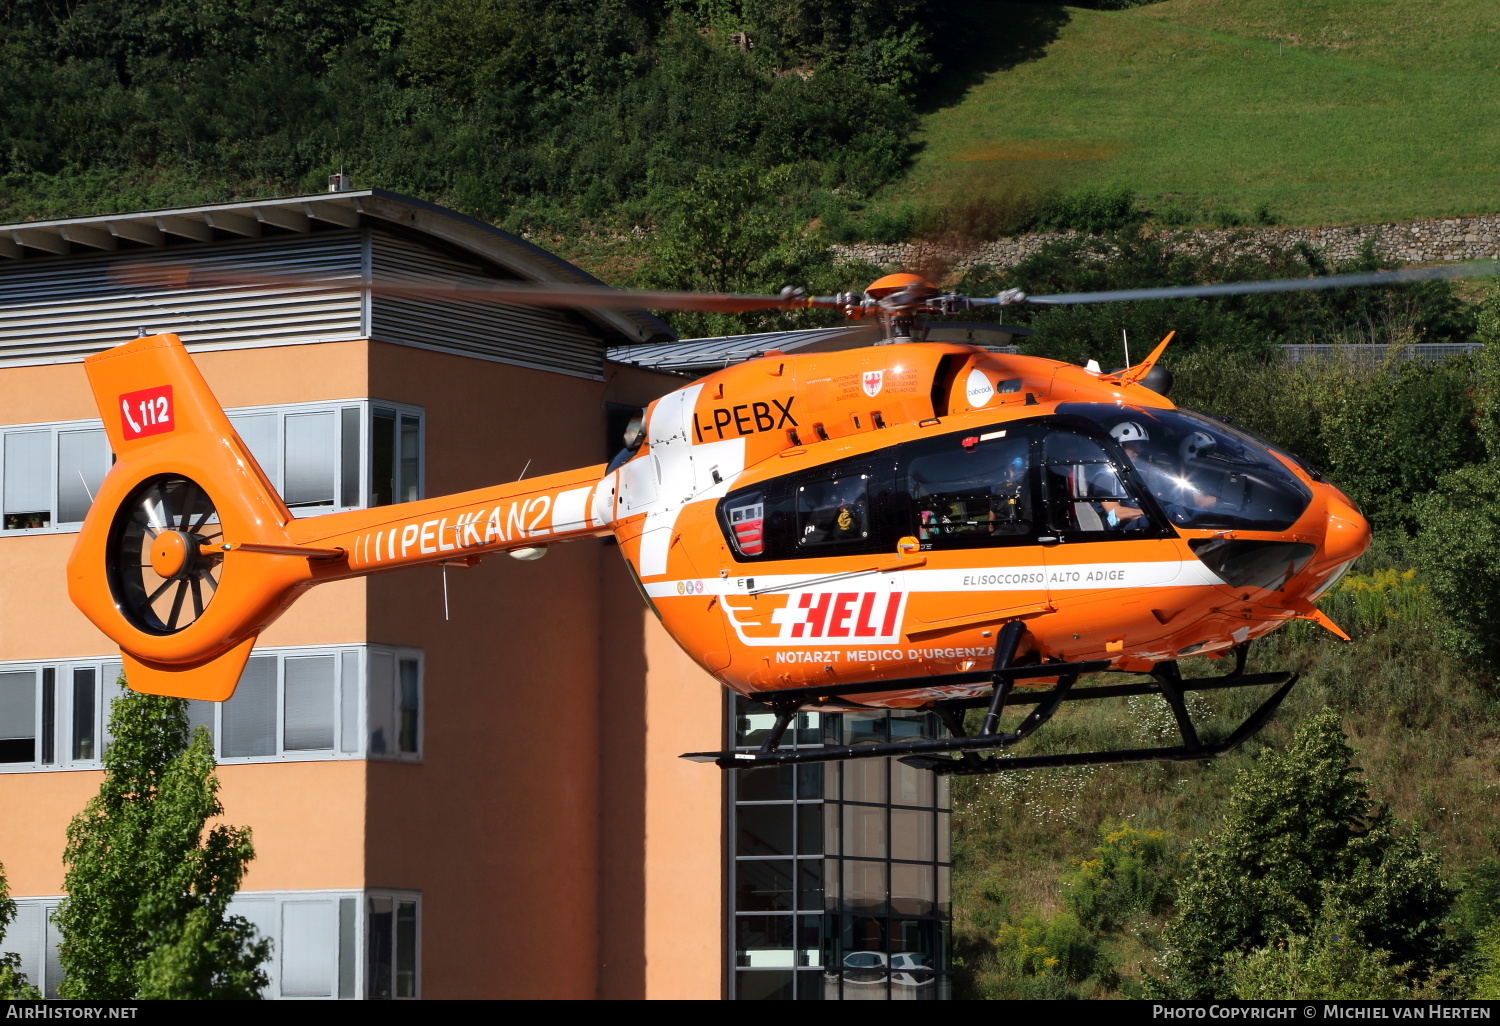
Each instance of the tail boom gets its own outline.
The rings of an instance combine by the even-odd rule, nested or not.
[[[411,566],[477,558],[487,554],[546,545],[609,533],[612,511],[594,510],[595,489],[607,468],[601,465],[422,501],[300,520],[288,525],[287,536],[300,546],[343,550],[341,559],[309,561],[310,579],[325,580]]]
[[[68,563],[69,593],[78,609],[121,649],[129,684],[138,691],[220,701],[230,696],[256,639],[302,592],[319,583],[422,564],[459,563],[471,565],[486,554],[542,546],[609,533],[613,518],[613,490],[598,488],[607,469],[602,465],[402,504],[295,520],[245,446],[180,342],[172,334],[142,338],[86,359],[85,367],[116,461],[100,487]]]

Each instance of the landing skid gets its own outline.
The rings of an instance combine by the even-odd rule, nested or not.
[[[1156,664],[1148,681],[1074,689],[1080,675],[1108,671],[1108,661],[1012,665],[1025,625],[1013,620],[1000,629],[991,670],[914,679],[786,690],[751,697],[775,710],[776,722],[759,750],[693,753],[682,756],[692,761],[712,762],[726,769],[887,757],[943,775],[966,775],[1057,767],[1106,765],[1156,761],[1191,761],[1212,759],[1234,750],[1265,725],[1298,680],[1294,672],[1246,674],[1247,644],[1234,648],[1235,668],[1224,676],[1182,679],[1176,661]],[[847,696],[915,688],[985,684],[994,688],[989,698],[935,700],[930,707],[949,729],[949,738],[874,744],[781,749],[780,742],[798,711]],[[1005,749],[1027,738],[1050,719],[1064,702],[1148,695],[1161,695],[1172,712],[1183,742],[1176,746],[1014,757],[978,754]],[[1277,689],[1224,741],[1208,745],[1200,740],[1183,698],[1187,692],[1274,685]],[[999,732],[1000,716],[1007,706],[1036,706],[1012,732]],[[964,729],[963,711],[983,706],[987,710],[979,733],[970,736]],[[1013,693],[1016,679],[1053,679],[1053,688]]]

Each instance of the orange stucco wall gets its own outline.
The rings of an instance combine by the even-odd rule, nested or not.
[[[241,887],[244,891],[352,888],[365,887],[364,873],[366,764],[361,760],[220,766],[218,772],[224,823],[250,827],[256,855]]]
[[[66,826],[98,789],[103,774],[95,771],[0,774],[0,808],[5,812],[0,818],[0,860],[4,866],[11,896],[49,896],[61,893],[64,872],[62,861]]]
[[[719,998],[725,963],[722,953],[725,917],[723,816],[724,771],[716,766],[682,760],[681,753],[720,750],[725,689],[689,660],[652,615],[642,613],[646,627],[647,687],[645,907],[646,911],[646,998]]]
[[[432,997],[718,997],[722,983],[721,771],[676,757],[720,744],[722,689],[681,653],[646,611],[610,541],[596,540],[560,546],[535,563],[494,556],[477,568],[447,573],[448,617],[444,615],[442,571],[422,568],[323,586],[305,596],[260,639],[267,646],[368,642],[420,648],[425,654],[422,762],[320,762],[221,766],[226,822],[252,827],[257,853],[246,890],[381,887],[419,890],[423,896],[423,993]],[[226,408],[370,396],[425,408],[427,495],[606,461],[605,401],[645,404],[679,380],[619,366],[602,382],[383,344],[359,342],[201,354],[198,365]],[[68,603],[61,571],[74,535],[0,539],[0,580],[27,584],[0,588],[0,660],[102,655],[112,648]],[[97,786],[97,772],[0,774],[0,852],[16,895],[59,893],[63,828]],[[69,365],[0,372],[0,423],[28,423],[94,417],[80,366]]]

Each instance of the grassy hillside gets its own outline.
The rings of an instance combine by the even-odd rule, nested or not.
[[[1484,0],[1172,0],[1120,12],[978,0],[968,6],[976,72],[920,125],[916,165],[887,201],[906,202],[1097,185],[1133,188],[1146,206],[1180,220],[1211,222],[1220,210],[1247,213],[1261,207],[1292,224],[1344,223],[1492,212],[1500,187],[1500,5]]]

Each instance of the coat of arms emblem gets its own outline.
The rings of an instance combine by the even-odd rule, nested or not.
[[[865,372],[862,380],[863,390],[867,396],[872,398],[878,395],[882,388],[883,382],[883,369]]]

